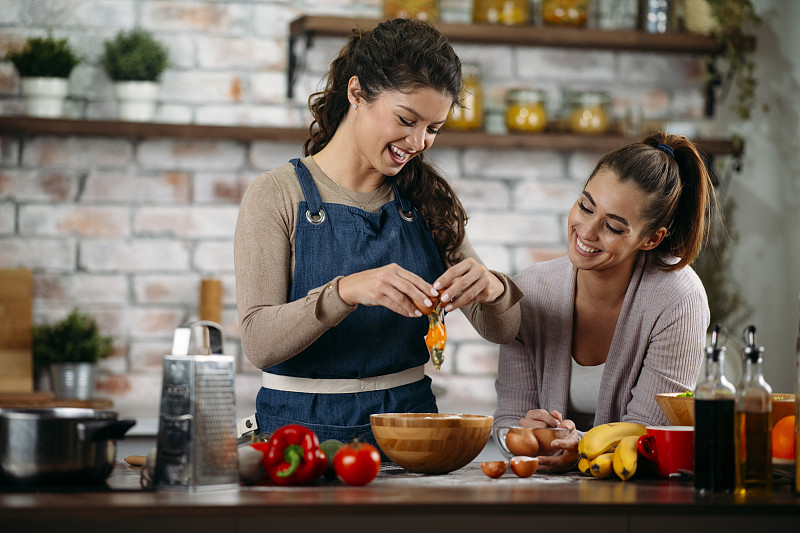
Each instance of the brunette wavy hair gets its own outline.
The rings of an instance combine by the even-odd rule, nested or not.
[[[409,92],[425,88],[431,88],[451,97],[454,105],[460,105],[459,96],[462,85],[461,62],[443,35],[427,23],[408,19],[394,19],[382,23],[368,33],[355,30],[330,67],[324,90],[309,96],[309,108],[313,118],[303,150],[305,156],[316,154],[329,143],[347,112],[350,104],[347,93],[348,82],[354,75],[359,79],[362,99],[372,103],[385,91]],[[394,178],[400,192],[416,206],[430,229],[443,261],[452,264],[461,260],[458,250],[464,239],[467,214],[448,182],[430,165],[425,163],[422,152],[409,161]]]
[[[671,135],[662,132],[648,136],[639,143],[633,143],[608,153],[598,162],[587,183],[602,169],[609,169],[623,182],[634,182],[647,194],[649,199],[642,217],[648,222],[645,231],[652,233],[663,226],[667,229],[667,234],[659,245],[647,253],[652,253],[659,268],[666,271],[678,270],[692,263],[707,240],[712,213],[716,203],[714,185],[703,158],[693,143],[683,135]],[[669,262],[668,256],[679,258],[679,262]],[[669,149],[674,155],[668,154]]]

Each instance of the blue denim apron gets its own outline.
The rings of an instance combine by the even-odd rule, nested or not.
[[[295,270],[288,301],[304,298],[310,290],[324,285],[334,278],[394,263],[430,282],[439,277],[444,268],[431,234],[418,211],[400,196],[393,183],[395,200],[382,206],[376,214],[355,207],[323,202],[309,170],[297,159],[292,159],[305,199],[299,203],[295,242]],[[360,305],[336,326],[328,330],[307,348],[288,360],[263,371],[275,374],[311,378],[360,378],[390,374],[424,364],[430,359],[424,340],[428,325],[426,317],[405,317],[383,307]],[[422,380],[390,389],[355,393],[327,394],[292,392],[261,388],[257,397],[257,421],[260,432],[270,432],[287,423],[300,423],[313,430],[321,440],[334,439],[346,442],[355,438],[374,443],[369,423],[369,414],[387,412],[438,412],[429,377],[425,376]]]

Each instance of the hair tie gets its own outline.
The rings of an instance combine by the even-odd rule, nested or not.
[[[656,149],[663,151],[663,152],[668,154],[673,160],[675,156],[674,151],[672,147],[664,143],[659,143],[656,147]]]

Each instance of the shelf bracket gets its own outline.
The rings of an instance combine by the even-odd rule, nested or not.
[[[306,31],[299,34],[290,35],[288,45],[287,89],[286,94],[289,100],[293,99],[294,91],[294,86],[297,80],[297,73],[305,67],[308,50],[312,47],[314,38],[314,32],[310,31]],[[296,49],[296,41],[303,35],[305,35],[305,46],[300,56]]]

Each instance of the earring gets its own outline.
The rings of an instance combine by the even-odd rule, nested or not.
[[[354,106],[352,106],[354,110],[358,108],[359,107],[355,104],[352,105]]]

